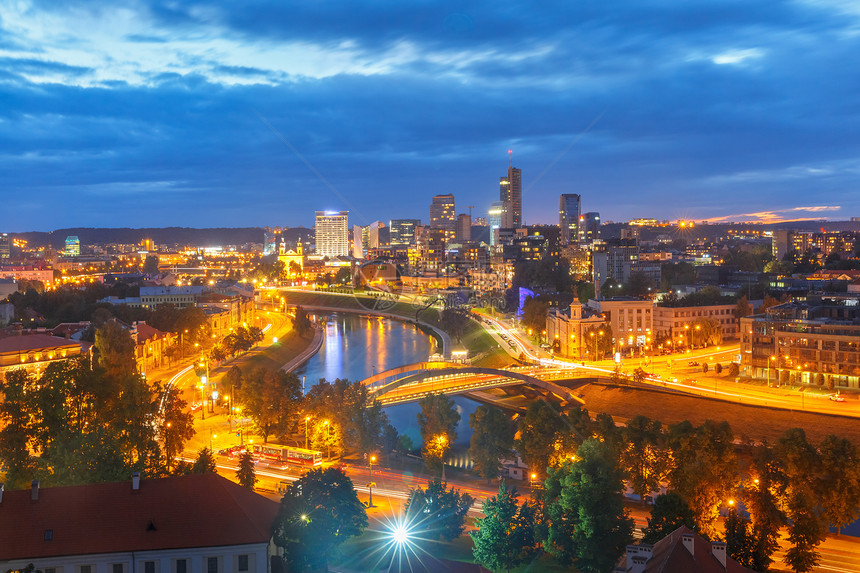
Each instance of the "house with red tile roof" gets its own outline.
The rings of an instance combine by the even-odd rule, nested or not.
[[[90,344],[74,340],[52,336],[44,333],[35,333],[29,334],[18,330],[0,338],[0,376],[13,369],[23,368],[34,374],[38,375],[52,362],[78,356],[86,352]]]
[[[31,563],[45,573],[269,573],[275,546],[270,542],[279,504],[215,474],[179,476],[142,480],[136,473],[130,481],[40,489],[36,481],[29,490],[0,491],[0,571],[21,569]]]
[[[709,542],[685,526],[681,526],[677,529],[653,545],[647,544],[629,545],[625,555],[613,573],[754,573],[754,571],[743,566],[727,555],[726,542]]]

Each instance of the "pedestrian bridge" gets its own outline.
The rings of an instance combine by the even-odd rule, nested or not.
[[[582,400],[568,389],[546,378],[559,378],[558,372],[534,367],[499,369],[472,366],[458,363],[441,362],[421,362],[402,366],[379,373],[361,382],[370,389],[371,397],[386,406],[418,400],[430,394],[454,395],[500,388],[528,387],[535,392],[560,403],[562,407],[584,404]],[[572,371],[560,377],[571,378]]]

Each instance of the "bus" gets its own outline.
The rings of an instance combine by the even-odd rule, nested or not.
[[[271,443],[261,444],[256,443],[252,445],[252,453],[255,457],[283,464],[295,466],[302,468],[313,468],[321,466],[322,462],[322,454],[318,451]]]

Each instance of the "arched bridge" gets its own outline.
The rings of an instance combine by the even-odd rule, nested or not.
[[[545,376],[552,371],[531,367],[508,369],[502,370],[448,362],[419,362],[384,371],[362,381],[369,389],[373,398],[378,399],[382,405],[390,405],[418,400],[430,394],[445,394],[449,395],[464,394],[500,388],[527,387],[534,392],[557,401],[563,406],[583,404],[583,400],[566,388],[546,379],[554,376]],[[564,378],[571,378],[569,372]],[[539,373],[541,377],[534,376]]]

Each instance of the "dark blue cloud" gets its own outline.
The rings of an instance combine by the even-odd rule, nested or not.
[[[859,37],[847,33],[858,20],[819,5],[725,2],[540,3],[429,2],[419,3],[270,3],[253,1],[220,3],[216,9],[204,3],[149,2],[139,13],[155,22],[147,33],[123,34],[129,45],[154,45],[166,51],[216,39],[250,48],[305,44],[319,50],[334,49],[382,67],[371,74],[345,65],[343,73],[317,79],[292,74],[273,57],[229,62],[211,48],[183,55],[176,64],[153,70],[140,63],[139,80],[83,64],[33,56],[40,45],[0,61],[0,171],[10,207],[0,217],[0,227],[19,230],[77,225],[206,225],[310,224],[314,209],[349,208],[360,222],[399,217],[426,217],[432,194],[454,192],[460,206],[475,205],[479,217],[496,197],[510,147],[523,173],[527,221],[553,221],[558,193],[581,192],[585,209],[601,211],[607,220],[637,216],[706,217],[824,203],[844,205],[843,218],[860,213],[857,197],[860,120],[855,94],[860,90]],[[107,10],[102,2],[83,3],[96,15]],[[39,9],[63,11],[59,4],[47,3]],[[63,209],[34,207],[33,196],[44,206],[63,205]]]

